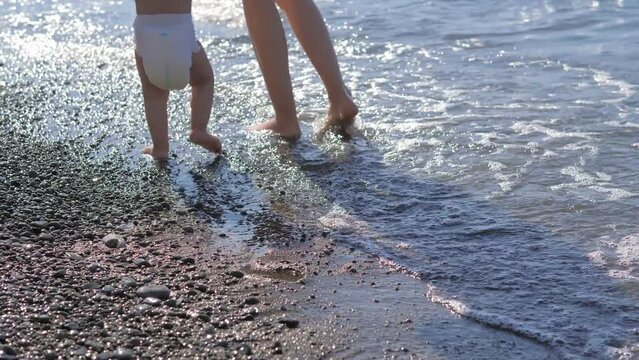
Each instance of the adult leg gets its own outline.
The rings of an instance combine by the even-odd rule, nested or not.
[[[136,52],[136,64],[141,81],[144,101],[145,113],[146,118],[153,144],[143,149],[143,153],[150,155],[158,159],[163,160],[168,158],[169,145],[168,134],[168,119],[167,106],[169,91],[161,89],[151,83],[144,69],[142,58]]]
[[[221,153],[222,149],[221,142],[216,136],[212,135],[208,132],[208,127],[213,103],[214,89],[214,76],[212,68],[205,52],[200,46],[200,51],[193,54],[192,59],[191,75],[190,83],[192,88],[191,109],[191,132],[189,137],[192,142],[212,152]]]
[[[246,22],[253,45],[275,112],[274,118],[254,127],[257,130],[271,130],[286,138],[295,139],[299,137],[301,133],[292,88],[288,62],[288,51],[284,29],[275,4],[272,0],[243,0]]]
[[[359,111],[344,83],[335,51],[326,25],[318,8],[312,0],[276,0],[276,2],[285,13],[297,38],[323,81],[327,92],[330,104],[328,114],[327,125],[350,125]]]

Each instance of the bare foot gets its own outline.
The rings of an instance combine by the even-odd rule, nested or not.
[[[300,138],[301,134],[301,130],[298,122],[288,125],[284,125],[277,121],[275,117],[260,124],[252,126],[248,129],[255,131],[271,131],[284,138],[288,140],[296,140]]]
[[[164,151],[159,151],[155,150],[153,145],[152,145],[145,147],[142,151],[144,154],[149,155],[156,159],[157,160],[167,160],[168,158],[168,150]]]
[[[322,136],[329,130],[333,128],[337,128],[337,130],[347,134],[354,123],[359,110],[356,104],[352,100],[350,96],[350,92],[347,91],[348,96],[339,104],[331,104],[328,111],[326,120],[319,132],[319,135]]]
[[[222,153],[222,146],[221,142],[219,138],[206,132],[200,131],[191,131],[189,138],[191,142],[198,145],[211,152],[218,154],[218,155]]]

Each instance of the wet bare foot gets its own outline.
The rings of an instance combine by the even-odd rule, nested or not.
[[[192,131],[190,134],[189,138],[191,142],[200,146],[209,151],[219,155],[222,153],[222,146],[221,142],[219,138],[206,132]]]
[[[157,160],[167,160],[168,158],[168,150],[164,151],[159,151],[155,150],[153,145],[152,145],[145,147],[142,151],[144,154],[149,155],[156,159]]]
[[[301,130],[298,121],[294,124],[287,125],[283,125],[274,118],[272,118],[260,124],[252,126],[249,129],[253,131],[271,131],[284,138],[288,140],[296,140],[300,138],[301,134]]]
[[[319,135],[323,136],[328,130],[335,129],[341,132],[348,134],[350,129],[354,123],[359,110],[357,106],[352,100],[350,96],[350,92],[348,92],[348,96],[339,104],[331,104],[331,105],[328,111],[326,120],[319,131]]]

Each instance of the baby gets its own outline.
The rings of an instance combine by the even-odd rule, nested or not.
[[[136,8],[137,16],[134,22],[137,69],[141,80],[146,118],[153,144],[145,148],[142,152],[161,160],[167,159],[169,148],[167,103],[170,90],[183,89],[188,83],[192,87],[191,110],[191,130],[189,138],[194,143],[212,152],[220,154],[222,150],[221,141],[215,136],[210,134],[207,129],[211,112],[214,92],[214,74],[206,54],[200,43],[196,38],[191,12],[192,0],[136,0]]]

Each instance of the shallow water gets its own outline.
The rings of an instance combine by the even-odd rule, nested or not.
[[[337,240],[393,261],[420,276],[433,302],[474,321],[546,344],[565,358],[629,358],[639,356],[639,229],[635,223],[639,202],[639,126],[636,61],[639,54],[639,5],[633,1],[522,1],[479,1],[353,0],[317,1],[331,27],[346,78],[362,110],[358,123],[361,134],[347,143],[336,137],[315,141],[312,128],[327,106],[318,77],[291,37],[291,65],[305,137],[292,148],[264,135],[247,133],[243,127],[271,114],[268,101],[243,23],[240,2],[200,0],[195,1],[198,32],[216,70],[217,94],[213,129],[225,139],[227,158],[212,164],[207,155],[187,144],[188,91],[172,96],[171,121],[174,159],[169,166],[174,188],[212,218],[223,219],[221,230],[249,244],[276,246],[281,229],[293,224],[333,229]],[[28,133],[38,139],[80,141],[94,149],[97,162],[116,152],[130,157],[132,167],[151,165],[140,157],[139,149],[148,138],[131,51],[132,4],[127,1],[0,1],[0,74],[0,125],[6,130]]]

